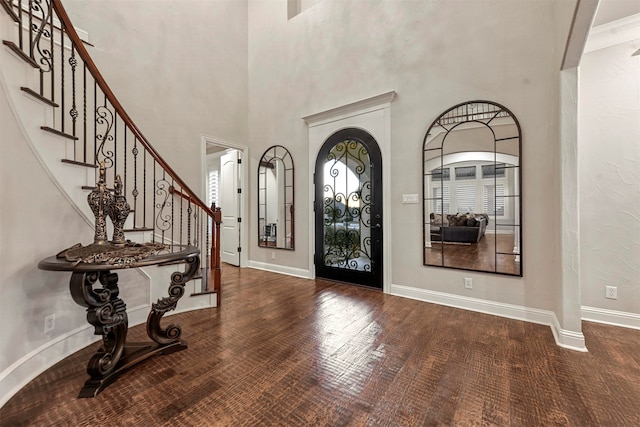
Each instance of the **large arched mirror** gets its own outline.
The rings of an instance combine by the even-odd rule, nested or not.
[[[287,149],[278,144],[267,149],[260,160],[258,168],[258,246],[294,250],[294,167],[291,155]]]
[[[457,105],[445,112],[432,123],[423,141],[423,183],[424,265],[435,266],[522,276],[521,249],[522,245],[521,172],[521,131],[518,121],[508,109],[496,103],[488,101],[472,101]]]

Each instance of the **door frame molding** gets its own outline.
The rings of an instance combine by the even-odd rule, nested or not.
[[[383,221],[383,251],[382,255],[383,267],[383,293],[390,293],[392,272],[391,259],[391,247],[393,243],[391,237],[391,224],[390,217],[391,207],[390,186],[392,173],[391,162],[391,103],[395,97],[395,91],[390,91],[381,94],[303,117],[308,126],[309,140],[309,171],[315,171],[316,159],[323,144],[329,137],[339,130],[347,128],[361,128],[373,136],[379,147],[382,155]],[[309,255],[309,270],[311,279],[316,277],[314,258],[315,248],[315,225],[309,227],[308,235]],[[313,209],[315,194],[315,183],[310,178],[308,191],[309,197],[308,203],[310,224],[314,224],[315,214]]]
[[[242,220],[240,228],[240,245],[242,249],[239,259],[241,268],[248,266],[248,235],[247,230],[248,226],[247,207],[247,203],[246,199],[248,191],[249,175],[247,164],[249,157],[249,150],[248,146],[202,134],[201,137],[201,165],[202,187],[201,197],[206,197],[206,173],[207,169],[206,158],[206,148],[208,143],[218,145],[230,149],[234,149],[240,151],[242,160],[243,161],[239,178],[239,186],[242,190],[239,197],[240,205],[239,213]]]

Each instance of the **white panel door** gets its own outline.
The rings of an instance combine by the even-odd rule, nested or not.
[[[219,199],[222,216],[221,233],[221,261],[232,265],[239,266],[240,262],[239,257],[240,237],[240,224],[238,221],[239,212],[238,181],[238,168],[239,151],[233,150],[221,156],[221,163],[220,190]]]

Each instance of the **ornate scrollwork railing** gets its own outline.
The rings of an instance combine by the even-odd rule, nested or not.
[[[72,153],[62,161],[95,169],[97,182],[98,165],[105,164],[106,183],[112,183],[120,176],[120,191],[130,205],[132,214],[128,223],[124,225],[124,232],[146,232],[152,242],[170,245],[177,244],[198,246],[200,250],[207,271],[214,262],[215,254],[211,248],[214,243],[211,233],[216,212],[203,202],[157,152],[126,112],[100,73],[59,0],[0,0],[0,4],[16,23],[13,40],[5,40],[4,44],[13,50],[39,71],[38,88],[21,88],[53,107],[53,127],[42,128],[73,141]],[[209,285],[204,291],[219,291],[219,281],[214,280],[213,290]],[[90,184],[86,189],[94,189]]]

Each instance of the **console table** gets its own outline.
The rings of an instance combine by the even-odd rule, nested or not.
[[[89,262],[74,260],[64,256],[65,251],[42,260],[37,267],[43,270],[71,272],[70,287],[71,296],[76,303],[87,308],[87,321],[94,326],[96,335],[102,335],[102,345],[95,355],[89,360],[87,371],[90,377],[80,392],[79,397],[94,397],[115,380],[124,371],[157,354],[167,354],[186,349],[187,343],[180,339],[181,330],[179,325],[171,324],[164,330],[160,325],[160,321],[166,312],[173,310],[184,293],[185,283],[194,277],[200,266],[199,249],[192,246],[175,246],[163,249],[158,253],[145,254],[135,257],[136,249],[145,245],[130,244],[126,249],[127,258],[111,257],[120,250],[112,245],[93,246],[92,257]],[[185,263],[185,272],[176,271],[172,275],[167,297],[162,298],[152,305],[146,324],[147,335],[154,341],[126,343],[128,321],[125,302],[118,297],[118,275],[111,270],[178,263]]]

